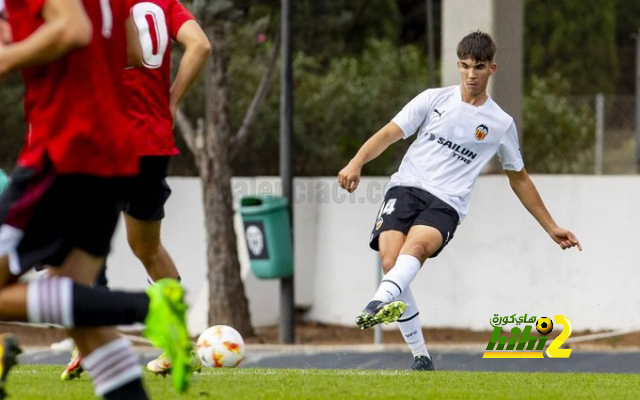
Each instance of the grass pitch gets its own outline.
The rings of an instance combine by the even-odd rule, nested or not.
[[[517,373],[440,371],[418,373],[406,371],[370,370],[301,370],[240,368],[236,369],[206,369],[195,377],[192,387],[186,394],[178,395],[172,390],[171,381],[145,372],[145,384],[152,399],[274,399],[403,399],[530,399],[534,400],[559,398],[568,399],[637,399],[640,395],[640,375],[632,374],[554,373]],[[85,400],[94,398],[91,382],[85,373],[81,379],[70,382],[62,382],[58,379],[63,366],[41,365],[18,365],[11,372],[8,383],[9,400],[55,400]]]

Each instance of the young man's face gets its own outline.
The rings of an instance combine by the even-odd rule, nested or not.
[[[497,67],[496,63],[485,61],[478,61],[471,59],[463,59],[458,61],[457,65],[461,76],[461,82],[466,92],[473,96],[477,96],[486,92],[489,78],[495,72]]]

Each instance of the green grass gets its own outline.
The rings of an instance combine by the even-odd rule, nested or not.
[[[640,374],[543,373],[513,373],[437,371],[433,373],[415,373],[404,371],[241,369],[221,370],[207,369],[196,376],[190,391],[182,395],[175,394],[171,387],[171,380],[145,374],[145,383],[153,399],[275,399],[403,399],[536,399],[637,399],[640,395]],[[61,366],[19,365],[11,373],[8,384],[9,400],[51,399],[80,400],[93,399],[93,392],[91,383],[86,374],[79,380],[64,383],[59,380]]]

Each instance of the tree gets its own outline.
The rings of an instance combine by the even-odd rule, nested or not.
[[[570,101],[577,99],[568,96],[571,85],[556,72],[545,78],[532,77],[529,91],[524,98],[524,130],[523,155],[529,171],[533,173],[589,173],[593,172],[594,156],[595,124],[593,114],[587,104]]]
[[[636,42],[640,27],[640,3],[636,0],[616,0],[616,42],[618,51],[620,76],[616,92],[617,94],[632,95],[635,93],[636,56]]]
[[[195,127],[181,111],[178,115],[177,125],[194,157],[202,185],[206,228],[209,293],[209,324],[222,324],[234,326],[242,335],[249,336],[253,335],[248,306],[240,273],[240,266],[237,253],[237,238],[234,230],[231,182],[232,173],[231,161],[247,138],[260,106],[270,86],[279,49],[275,44],[269,64],[238,131],[232,135],[229,111],[229,96],[227,79],[228,63],[227,36],[233,20],[238,16],[231,2],[223,0],[194,0],[193,11],[197,15],[212,45],[211,55],[205,70],[205,119],[199,121]]]
[[[614,90],[619,73],[615,39],[616,29],[616,0],[527,0],[525,4],[525,47],[526,51],[525,76],[548,76],[553,73],[558,73],[570,83],[570,94],[594,94],[599,92],[610,93]]]
[[[385,124],[411,99],[427,87],[426,73],[428,60],[417,46],[398,46],[388,40],[377,40],[371,39],[360,53],[336,55],[325,67],[314,53],[297,52],[294,61],[294,73],[296,88],[294,126],[294,172],[296,176],[334,176],[349,160],[361,145],[376,131]],[[278,115],[279,103],[277,97],[270,94],[261,108],[256,125],[256,133],[246,145],[247,150],[244,156],[234,160],[234,169],[244,176],[261,175],[273,175],[278,173],[278,159],[272,155],[278,153]],[[366,167],[365,175],[388,175],[394,172],[410,141],[403,140],[393,146]],[[246,83],[257,81],[251,61],[236,55],[231,64],[232,87],[235,93],[247,92]],[[235,109],[243,109],[242,105],[235,104]],[[241,97],[248,98],[248,93]]]
[[[24,87],[20,74],[14,73],[2,81],[0,88],[0,133],[0,167],[8,171],[14,166],[21,147],[24,141],[25,124],[22,109],[21,97],[24,91]]]

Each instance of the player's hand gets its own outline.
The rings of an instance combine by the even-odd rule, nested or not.
[[[560,245],[561,249],[565,250],[573,247],[577,247],[579,251],[583,251],[580,243],[576,236],[571,232],[561,227],[557,227],[548,232],[553,240]]]
[[[9,24],[5,19],[1,18],[0,19],[0,45],[7,45],[12,43],[13,42],[12,37],[12,32]]]
[[[338,180],[342,188],[346,189],[350,193],[355,191],[360,181],[361,175],[361,165],[359,165],[352,160],[349,164],[340,171],[338,175]]]

